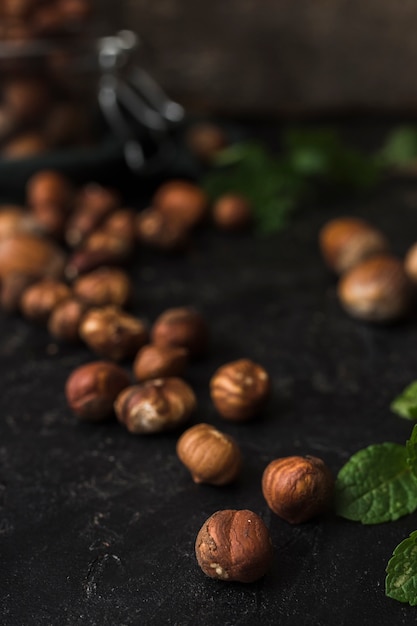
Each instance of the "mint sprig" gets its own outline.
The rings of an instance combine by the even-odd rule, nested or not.
[[[408,603],[412,606],[417,606],[417,531],[413,531],[410,536],[399,544],[395,549],[392,556],[387,565],[386,570],[385,591],[387,596],[404,603]]]
[[[390,406],[390,407],[393,412],[401,417],[412,420],[417,419],[417,381],[414,381],[403,390],[393,401]]]

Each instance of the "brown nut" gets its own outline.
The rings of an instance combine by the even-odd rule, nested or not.
[[[125,425],[128,431],[134,434],[145,434],[156,433],[173,429],[187,421],[196,407],[196,399],[193,391],[189,385],[179,378],[170,378],[149,380],[142,384],[129,387],[120,394],[115,403],[115,409],[116,415],[120,422]]]
[[[76,208],[67,225],[66,234],[66,240],[68,244],[73,247],[78,245],[83,242],[86,237],[100,226],[104,219],[108,216],[120,206],[121,199],[118,193],[111,189],[105,188],[97,184],[89,184],[80,191],[76,200]]]
[[[118,265],[124,264],[128,259],[132,252],[133,248],[131,240],[101,229],[94,232],[87,237],[80,248],[75,251],[70,258],[66,267],[65,273],[68,279],[71,280],[84,273],[89,272],[101,266]]]
[[[272,564],[273,550],[271,539],[268,530],[263,521],[258,515],[249,510],[219,510],[207,519],[201,528],[197,536],[195,546],[196,558],[201,569],[209,577],[225,581],[235,581],[245,583],[252,583],[265,575]]]
[[[166,310],[160,315],[155,322],[151,330],[152,343],[159,347],[183,347],[187,349],[192,357],[206,353],[209,335],[207,323],[203,317],[198,311],[191,307],[179,307]]]
[[[200,423],[186,430],[178,440],[176,448],[178,457],[190,472],[195,483],[206,483],[218,486],[228,484],[234,481],[240,473],[242,465],[242,458],[239,446],[233,438],[221,432],[212,426],[204,423]]]
[[[224,365],[217,370],[210,381],[211,398],[220,415],[226,419],[234,421],[245,421],[252,418],[263,409],[269,396],[271,386],[269,376],[263,367],[248,359],[242,359]]]
[[[362,219],[351,217],[337,218],[326,223],[322,228],[319,234],[319,243],[321,252],[324,259],[329,268],[338,274],[341,274],[349,270],[359,263],[373,256],[388,252],[389,248],[388,241],[382,233]]]
[[[132,296],[133,289],[131,281],[128,275],[121,270],[113,268],[107,268],[103,267],[95,270],[78,278],[73,285],[74,295],[89,306],[94,306],[98,307],[112,304],[123,308],[128,304]]]
[[[78,418],[88,421],[99,421],[109,418],[113,413],[113,405],[116,398],[124,388],[128,386],[130,382],[128,374],[118,365],[103,361],[96,361],[79,367],[73,371],[67,380],[65,388],[65,394],[69,406]]]
[[[409,278],[414,284],[417,283],[417,242],[411,246],[406,255],[404,261],[404,268],[406,273]]]
[[[94,308],[89,310],[81,321],[79,332],[80,336],[92,351],[107,358],[118,361],[134,356],[137,352],[148,341],[148,329],[144,322],[115,306],[107,306],[102,308]]]
[[[34,210],[41,212],[47,208],[53,208],[58,212],[64,213],[68,212],[72,205],[74,193],[70,182],[67,177],[57,171],[49,170],[39,172],[31,177],[28,182],[26,188],[28,205]]]
[[[90,17],[92,10],[91,2],[88,0],[58,0],[58,8],[62,16],[70,23],[81,23],[86,21]]]
[[[8,141],[2,149],[1,153],[4,158],[11,159],[29,158],[45,152],[49,149],[49,145],[41,133],[33,132],[29,132],[24,134],[19,135]]]
[[[5,83],[3,90],[3,98],[5,107],[11,110],[16,120],[22,123],[35,122],[47,111],[51,97],[50,90],[46,82],[38,77],[25,77],[23,78],[16,78]]]
[[[40,323],[47,323],[48,320],[54,308],[61,302],[67,299],[71,296],[71,289],[65,284],[59,281],[52,279],[45,279],[35,283],[26,289],[23,294],[20,303],[22,312],[27,319]]]
[[[144,245],[165,251],[176,251],[184,248],[188,240],[188,230],[178,221],[174,220],[152,207],[141,212],[136,219],[136,232],[138,240]]]
[[[216,124],[205,122],[192,125],[187,131],[185,139],[187,145],[191,152],[203,161],[208,162],[212,161],[217,154],[226,146],[228,142],[224,131]]]
[[[40,231],[40,228],[35,219],[27,211],[20,207],[16,206],[0,206],[0,241],[20,233],[36,233]]]
[[[208,199],[205,193],[201,188],[194,184],[186,181],[178,180],[173,180],[162,185],[157,191],[153,199],[153,206],[158,210],[169,218],[180,223],[186,228],[191,228],[203,220],[207,213]]]
[[[411,293],[410,283],[405,273],[402,263],[394,257],[381,255],[373,257],[357,265],[340,279],[338,286],[338,294],[341,305],[353,317],[372,322],[389,322],[404,316],[409,308]]]
[[[150,344],[141,348],[137,354],[133,366],[133,371],[135,378],[139,381],[143,381],[156,378],[162,378],[182,375],[186,367],[188,360],[188,350],[180,347],[160,347]]]
[[[311,456],[291,456],[274,460],[265,469],[262,480],[262,489],[265,500],[274,513],[291,524],[296,524],[304,522],[326,511],[329,507],[333,498],[334,486],[334,480],[331,472],[321,459]]]
[[[26,234],[19,234],[0,242],[0,278],[2,279],[9,274],[22,274],[39,278],[45,277],[60,278],[63,274],[65,262],[65,256],[59,248],[50,242],[37,236]]]
[[[56,306],[53,310],[48,321],[48,331],[57,340],[73,343],[80,341],[79,330],[81,320],[87,310],[87,306],[75,298],[69,298]]]
[[[102,225],[102,230],[111,234],[116,237],[118,237],[122,240],[133,245],[135,239],[136,213],[133,209],[120,209],[115,211],[106,218]]]
[[[10,273],[2,278],[0,296],[0,303],[1,309],[9,313],[17,312],[20,308],[21,299],[23,294],[30,285],[34,283],[37,279],[29,275],[17,273]]]
[[[219,197],[213,206],[212,213],[214,222],[219,229],[230,231],[241,230],[248,227],[252,220],[252,210],[250,202],[242,195],[233,193],[229,193]]]

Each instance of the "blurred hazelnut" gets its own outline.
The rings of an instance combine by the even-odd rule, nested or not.
[[[205,193],[201,188],[194,184],[186,181],[178,180],[173,180],[160,186],[153,198],[153,206],[167,217],[179,222],[186,228],[193,227],[204,219],[207,213],[208,199]]]
[[[91,184],[84,187],[79,193],[76,202],[76,207],[67,224],[66,233],[65,238],[69,246],[74,247],[82,243],[89,234],[96,230],[107,216],[119,207],[121,201],[118,193],[114,190],[108,189],[96,184]]]
[[[304,522],[326,511],[329,507],[333,498],[334,486],[334,480],[330,471],[321,459],[311,456],[291,456],[274,460],[265,469],[262,480],[262,491],[268,505],[274,513],[291,524],[296,524]]]
[[[136,379],[142,381],[156,378],[160,378],[176,376],[181,376],[185,369],[188,359],[188,353],[187,349],[179,347],[160,347],[150,344],[141,348],[137,354],[133,366],[133,372]]]
[[[5,16],[9,17],[22,19],[28,16],[30,12],[34,5],[34,0],[3,0],[3,5],[2,9]]]
[[[22,296],[26,289],[37,280],[35,277],[25,274],[17,273],[10,273],[2,277],[0,295],[0,308],[8,313],[16,313],[20,308],[20,304]]]
[[[23,208],[15,206],[0,206],[0,241],[20,233],[35,233],[40,230],[39,226],[33,217]]]
[[[242,230],[250,225],[252,218],[252,209],[248,199],[238,194],[230,193],[219,197],[213,206],[212,212],[214,221],[217,227],[223,230],[229,231]]]
[[[12,111],[15,119],[22,123],[37,121],[47,113],[51,96],[49,88],[44,80],[38,76],[30,77],[14,78],[5,82],[3,89],[3,101],[6,108]]]
[[[102,225],[102,230],[111,234],[116,237],[118,237],[122,240],[129,242],[133,245],[135,239],[136,217],[136,212],[131,209],[118,209],[105,218],[105,220]]]
[[[135,355],[148,339],[148,328],[140,319],[126,313],[117,306],[107,306],[102,308],[94,308],[89,310],[82,320],[79,331],[81,337],[91,350],[102,356],[118,361]]]
[[[211,162],[220,151],[225,148],[228,142],[224,132],[218,125],[211,123],[205,122],[192,125],[188,130],[186,134],[185,140],[188,147],[193,154],[203,161]]]
[[[74,295],[84,302],[89,305],[98,307],[112,304],[123,308],[128,304],[131,299],[133,291],[131,280],[127,274],[121,270],[114,268],[108,268],[102,267],[80,277],[74,282],[73,287]]]
[[[32,19],[32,25],[35,36],[40,37],[60,35],[65,26],[65,19],[55,2],[51,3],[48,3],[37,6]]]
[[[362,261],[375,255],[388,252],[389,248],[388,241],[381,232],[362,219],[351,217],[337,218],[326,223],[322,228],[319,235],[319,243],[321,252],[324,259],[329,268],[338,274],[344,273]]]
[[[386,255],[379,255],[364,261],[343,275],[338,284],[338,294],[341,305],[352,316],[369,322],[387,322],[392,321],[405,315],[410,305],[411,289],[409,280],[406,275],[401,262],[396,258]]]
[[[65,262],[65,256],[63,252],[51,242],[34,235],[26,234],[19,234],[8,238],[0,242],[0,278],[2,279],[9,274],[22,274],[39,278],[45,277],[58,278],[62,278]]]
[[[70,22],[85,22],[90,16],[92,11],[91,0],[58,0],[58,8],[61,14],[64,18]]]
[[[207,323],[201,314],[196,310],[190,307],[179,307],[166,310],[160,315],[155,322],[151,330],[152,343],[159,347],[185,347],[189,352],[190,356],[198,356],[206,352],[207,348],[209,333]]]
[[[404,261],[404,268],[407,275],[412,282],[413,283],[417,283],[417,242],[411,246],[406,255]]]
[[[11,159],[29,158],[45,152],[50,148],[45,138],[40,133],[34,132],[29,132],[17,136],[7,142],[4,146],[1,153],[4,158]]]
[[[57,171],[44,170],[39,172],[31,177],[28,182],[26,188],[28,205],[34,209],[43,209],[52,207],[63,213],[68,212],[72,206],[73,198],[73,189],[71,184],[67,177]]]
[[[58,304],[71,296],[71,291],[69,287],[63,283],[53,279],[45,279],[35,283],[27,288],[23,294],[21,300],[21,310],[26,318],[39,323],[47,323],[48,320],[53,310]]]
[[[57,340],[73,343],[80,342],[79,329],[82,318],[87,310],[87,306],[75,298],[68,298],[55,306],[48,320],[48,331]]]
[[[89,421],[100,421],[106,419],[112,415],[114,401],[121,391],[129,385],[129,376],[122,368],[115,364],[102,361],[98,361],[83,365],[74,370],[67,380],[65,388],[65,394],[69,406],[78,418]]]
[[[242,461],[240,449],[233,438],[204,423],[200,423],[188,429],[182,434],[177,443],[176,449],[178,457],[191,473],[194,482],[212,484],[218,486],[228,484],[234,481],[241,471]]]
[[[245,583],[252,583],[265,575],[272,564],[273,550],[271,539],[268,530],[263,521],[258,515],[249,510],[219,510],[207,519],[201,528],[196,538],[195,549],[197,561],[204,574],[212,578],[225,581],[235,581]]]
[[[217,370],[210,381],[211,398],[220,415],[226,419],[233,421],[245,421],[252,418],[263,409],[270,394],[270,378],[264,368],[248,359],[242,359],[224,365]]]
[[[178,378],[167,378],[146,381],[140,385],[131,386],[124,390],[118,397],[115,403],[115,409],[116,415],[120,422],[125,425],[128,431],[134,434],[143,434],[156,433],[173,429],[187,421],[192,413],[196,408],[196,399],[193,391],[184,381]]]
[[[139,241],[145,245],[165,251],[179,250],[185,246],[188,240],[188,235],[187,228],[182,223],[167,216],[156,209],[150,208],[143,211],[137,216],[136,223],[136,232]]]

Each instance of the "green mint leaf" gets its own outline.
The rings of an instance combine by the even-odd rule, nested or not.
[[[407,419],[417,419],[417,381],[414,382],[407,386],[400,395],[396,397],[390,406],[391,410],[398,415]]]
[[[387,596],[401,602],[408,603],[413,606],[417,605],[417,531],[414,531],[409,537],[401,542],[395,549],[386,569],[387,574],[385,582],[385,591]]]
[[[380,153],[380,155],[385,164],[391,166],[405,166],[417,158],[417,128],[413,127],[401,127],[391,133]]]
[[[406,441],[407,464],[415,478],[417,478],[417,425],[415,425],[411,434],[410,439]]]
[[[337,478],[336,485],[335,501],[337,514],[345,518],[367,524],[375,524],[395,520],[417,509],[417,482],[407,464],[407,447],[392,443],[374,444],[354,454],[340,471]]]

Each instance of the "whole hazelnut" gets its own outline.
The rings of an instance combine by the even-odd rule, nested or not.
[[[188,360],[188,350],[180,347],[160,347],[150,344],[141,348],[137,354],[133,364],[133,372],[135,377],[138,381],[142,381],[157,378],[162,378],[182,375],[186,367]]]
[[[136,218],[137,216],[135,211],[131,209],[119,209],[110,214],[104,221],[102,225],[102,230],[112,234],[113,236],[118,237],[126,242],[129,242],[133,245],[135,238]]]
[[[69,298],[55,306],[48,320],[48,331],[57,340],[73,343],[80,341],[79,330],[81,321],[87,309],[86,305],[75,298]]]
[[[234,193],[230,193],[219,197],[213,206],[212,213],[214,222],[219,229],[230,231],[241,230],[248,227],[252,220],[252,210],[250,202],[242,195]]]
[[[334,486],[334,479],[329,469],[321,459],[311,456],[291,456],[274,460],[265,469],[262,480],[262,489],[265,500],[274,513],[291,524],[296,524],[304,522],[326,511],[329,507],[333,498]]]
[[[125,425],[128,431],[134,434],[143,434],[156,433],[173,429],[187,421],[196,407],[196,399],[193,391],[189,385],[179,378],[170,378],[149,380],[139,385],[128,387],[116,398],[115,407],[116,415],[120,422]]]
[[[20,304],[22,312],[27,319],[40,323],[47,323],[48,320],[54,308],[59,304],[71,296],[71,289],[65,284],[59,281],[52,279],[45,279],[35,283],[27,288],[23,293]]]
[[[383,234],[364,220],[352,217],[346,217],[342,218],[337,218],[326,223],[322,228],[319,234],[319,243],[321,252],[324,259],[329,268],[338,274],[341,274],[349,270],[359,263],[375,255],[388,252],[389,246],[387,240]]]
[[[209,577],[225,581],[235,581],[245,583],[252,583],[265,575],[272,564],[273,550],[271,539],[268,530],[263,521],[258,515],[249,510],[219,510],[207,519],[201,528],[197,536],[195,546],[196,558],[201,569]]]
[[[369,322],[389,322],[404,316],[409,308],[411,292],[410,282],[405,273],[402,263],[396,258],[386,255],[373,257],[357,265],[341,278],[338,285],[338,297],[343,308],[352,316]]]
[[[65,213],[70,209],[73,199],[73,191],[72,186],[67,177],[59,172],[51,170],[45,170],[39,172],[31,177],[28,182],[26,187],[27,199],[28,204],[32,209],[42,211],[45,207],[54,208],[58,211]]]
[[[404,268],[406,273],[409,278],[414,284],[417,283],[417,243],[414,243],[407,252],[404,261]]]
[[[113,413],[113,405],[116,398],[130,383],[128,374],[119,366],[110,362],[98,361],[83,365],[74,370],[67,380],[65,388],[66,398],[69,406],[78,418],[89,421],[99,421],[109,418]]]
[[[114,268],[107,268],[103,267],[95,270],[78,278],[73,285],[73,291],[75,296],[88,305],[98,307],[112,304],[123,308],[128,304],[131,299],[133,290],[131,281],[128,275],[121,270]]]
[[[154,323],[151,332],[152,343],[159,347],[185,347],[189,352],[190,356],[199,356],[206,352],[208,343],[209,333],[207,323],[201,314],[193,308],[189,307],[170,308],[161,314]]]
[[[0,242],[0,278],[2,279],[9,274],[22,274],[39,278],[45,277],[60,278],[63,274],[65,262],[65,256],[61,250],[51,242],[34,235],[26,234],[19,234]]]
[[[176,251],[184,248],[188,240],[188,230],[180,222],[165,215],[156,209],[152,208],[148,208],[140,213],[136,219],[136,232],[138,240],[144,245],[165,251]]]
[[[69,246],[74,247],[80,245],[88,235],[98,228],[106,217],[120,206],[120,198],[118,193],[110,189],[108,189],[96,184],[91,184],[86,186],[80,191],[76,200],[76,207],[67,224],[65,238]]]
[[[240,473],[242,465],[242,458],[239,446],[232,437],[205,423],[200,423],[188,429],[182,434],[177,443],[176,449],[178,457],[191,473],[194,483],[206,483],[218,486],[228,484],[234,481]]]
[[[203,220],[207,213],[208,199],[204,191],[196,185],[187,181],[179,180],[173,180],[160,186],[153,198],[153,206],[169,218],[179,222],[186,228],[191,228]]]
[[[81,322],[79,330],[80,336],[92,351],[107,358],[118,361],[131,357],[148,341],[148,329],[144,322],[125,312],[117,306],[107,306],[100,308],[92,308],[86,313]]]
[[[208,162],[212,161],[221,150],[226,147],[228,142],[224,132],[217,124],[206,122],[200,122],[192,125],[188,130],[185,138],[187,146],[193,154],[203,161]]]
[[[217,370],[210,381],[211,398],[220,415],[226,419],[233,421],[245,421],[252,418],[263,409],[269,396],[271,387],[270,378],[264,368],[248,359],[241,359],[224,365]]]
[[[20,308],[20,304],[22,296],[26,289],[38,279],[30,275],[18,273],[10,273],[2,277],[0,295],[0,308],[8,313],[16,313]]]
[[[16,206],[0,206],[0,241],[20,233],[34,233],[39,232],[40,228],[35,219],[27,211],[20,207]]]
[[[100,229],[90,234],[84,241],[81,247],[76,250],[71,256],[68,261],[65,272],[68,279],[71,280],[84,273],[89,272],[101,266],[118,265],[123,264],[127,261],[133,250],[132,241],[116,234]]]

